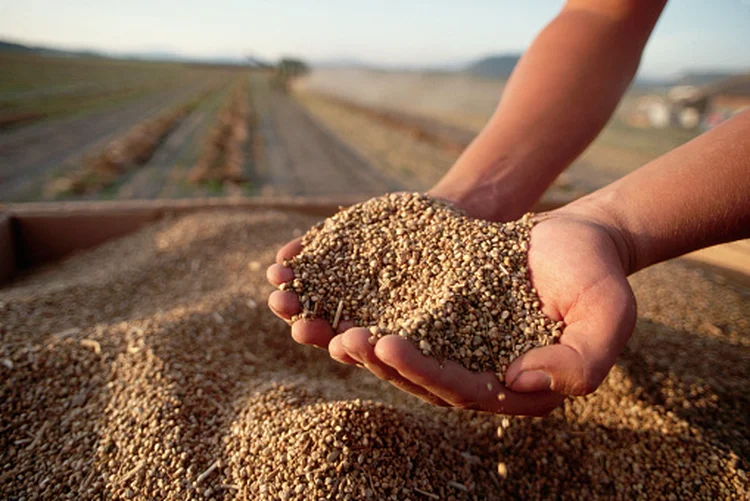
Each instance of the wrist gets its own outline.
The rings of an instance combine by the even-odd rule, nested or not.
[[[450,202],[467,213],[471,217],[492,221],[511,221],[519,218],[532,208],[538,197],[535,193],[531,194],[519,183],[513,180],[509,171],[496,173],[492,175],[476,175],[474,171],[468,171],[464,173],[455,167],[428,192],[429,195]]]
[[[616,190],[608,190],[604,189],[579,199],[550,213],[550,215],[560,215],[576,217],[603,230],[611,240],[618,253],[623,270],[627,276],[646,266],[641,263],[640,248],[638,241],[638,232],[634,230],[632,222],[628,219],[626,211],[622,210],[624,203],[620,201]]]

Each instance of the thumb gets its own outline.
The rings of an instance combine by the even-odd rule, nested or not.
[[[599,385],[607,374],[612,365],[614,358],[605,353],[601,356],[585,355],[575,347],[565,344],[556,344],[531,350],[517,359],[511,366],[506,375],[509,389],[518,392],[552,391],[566,395],[580,396],[588,394],[596,390]]]
[[[635,325],[636,313],[635,301],[631,290],[625,278],[617,279],[599,282],[597,289],[589,289],[589,293],[579,296],[575,310],[569,310],[565,316],[570,322],[564,329],[559,343],[530,350],[512,363],[507,372],[505,379],[510,390],[520,392],[549,390],[566,395],[577,396],[589,394],[596,390],[606,376],[624,347]]]

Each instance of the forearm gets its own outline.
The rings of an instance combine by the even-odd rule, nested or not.
[[[593,215],[613,228],[625,270],[629,274],[654,264],[707,246],[750,237],[750,112],[745,112],[713,130],[704,134],[654,161],[607,187],[572,204],[565,210]]]
[[[490,121],[449,172],[431,192],[455,202],[477,217],[489,219],[514,219],[530,209],[556,177],[587,147],[607,122],[636,71],[643,48],[663,6],[663,1],[614,0],[608,2],[570,1],[559,15],[542,31],[522,58],[510,79],[495,113]]]

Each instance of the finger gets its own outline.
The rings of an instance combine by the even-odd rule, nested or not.
[[[576,312],[586,312],[585,316],[573,314],[576,320],[565,328],[558,344],[534,349],[526,353],[513,362],[507,374],[510,389],[520,392],[537,391],[547,389],[567,395],[586,395],[596,390],[611,369],[633,330],[636,316],[635,303],[630,289],[625,279],[613,280],[600,283],[580,298],[576,306]]]
[[[276,262],[280,264],[286,260],[290,259],[300,253],[302,249],[302,242],[301,244],[302,236],[289,242],[280,248],[276,255]]]
[[[362,365],[361,362],[351,357],[347,352],[342,343],[342,336],[343,335],[339,334],[332,339],[328,345],[328,349],[331,357],[337,361],[345,364],[356,365]]]
[[[448,406],[448,403],[416,384],[404,378],[394,369],[381,361],[375,354],[374,347],[370,343],[369,339],[371,334],[366,328],[353,328],[340,335],[341,343],[348,356],[362,364],[377,377],[390,383],[401,390],[411,394],[430,404],[441,406]]]
[[[268,304],[269,308],[278,316],[286,320],[290,320],[292,316],[293,316],[301,312],[301,305],[298,296],[294,293],[286,291],[274,291],[269,295]]]
[[[323,348],[328,348],[330,341],[334,338],[334,333],[330,323],[322,319],[317,319],[309,320],[301,319],[293,323],[291,329],[291,333],[294,340],[301,344],[317,346]]]
[[[379,340],[375,348],[375,355],[383,362],[395,370],[405,379],[420,386],[450,404],[457,407],[505,414],[538,416],[547,414],[564,401],[564,396],[548,391],[525,394],[509,391],[500,383],[495,374],[488,372],[478,373],[470,371],[451,361],[445,361],[442,365],[434,358],[425,356],[408,340],[395,336],[387,336]]]
[[[356,326],[355,325],[353,321],[349,320],[343,320],[341,321],[340,321],[336,329],[336,333],[339,334],[343,333],[352,328]]]
[[[281,264],[275,263],[268,268],[266,272],[266,277],[269,283],[276,286],[289,282],[294,279],[294,274],[291,268],[286,267]]]

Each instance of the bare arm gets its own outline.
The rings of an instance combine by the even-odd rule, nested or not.
[[[556,177],[588,146],[605,125],[636,72],[646,42],[667,0],[569,0],[559,15],[541,32],[522,58],[510,79],[493,117],[448,173],[431,191],[433,195],[452,201],[476,217],[493,220],[515,219],[530,209]]]
[[[729,241],[750,237],[750,112],[745,112],[652,162],[612,184],[571,204],[566,210],[592,214],[601,213],[603,220],[617,232],[616,238],[625,272],[629,274],[662,261],[702,248]]]

